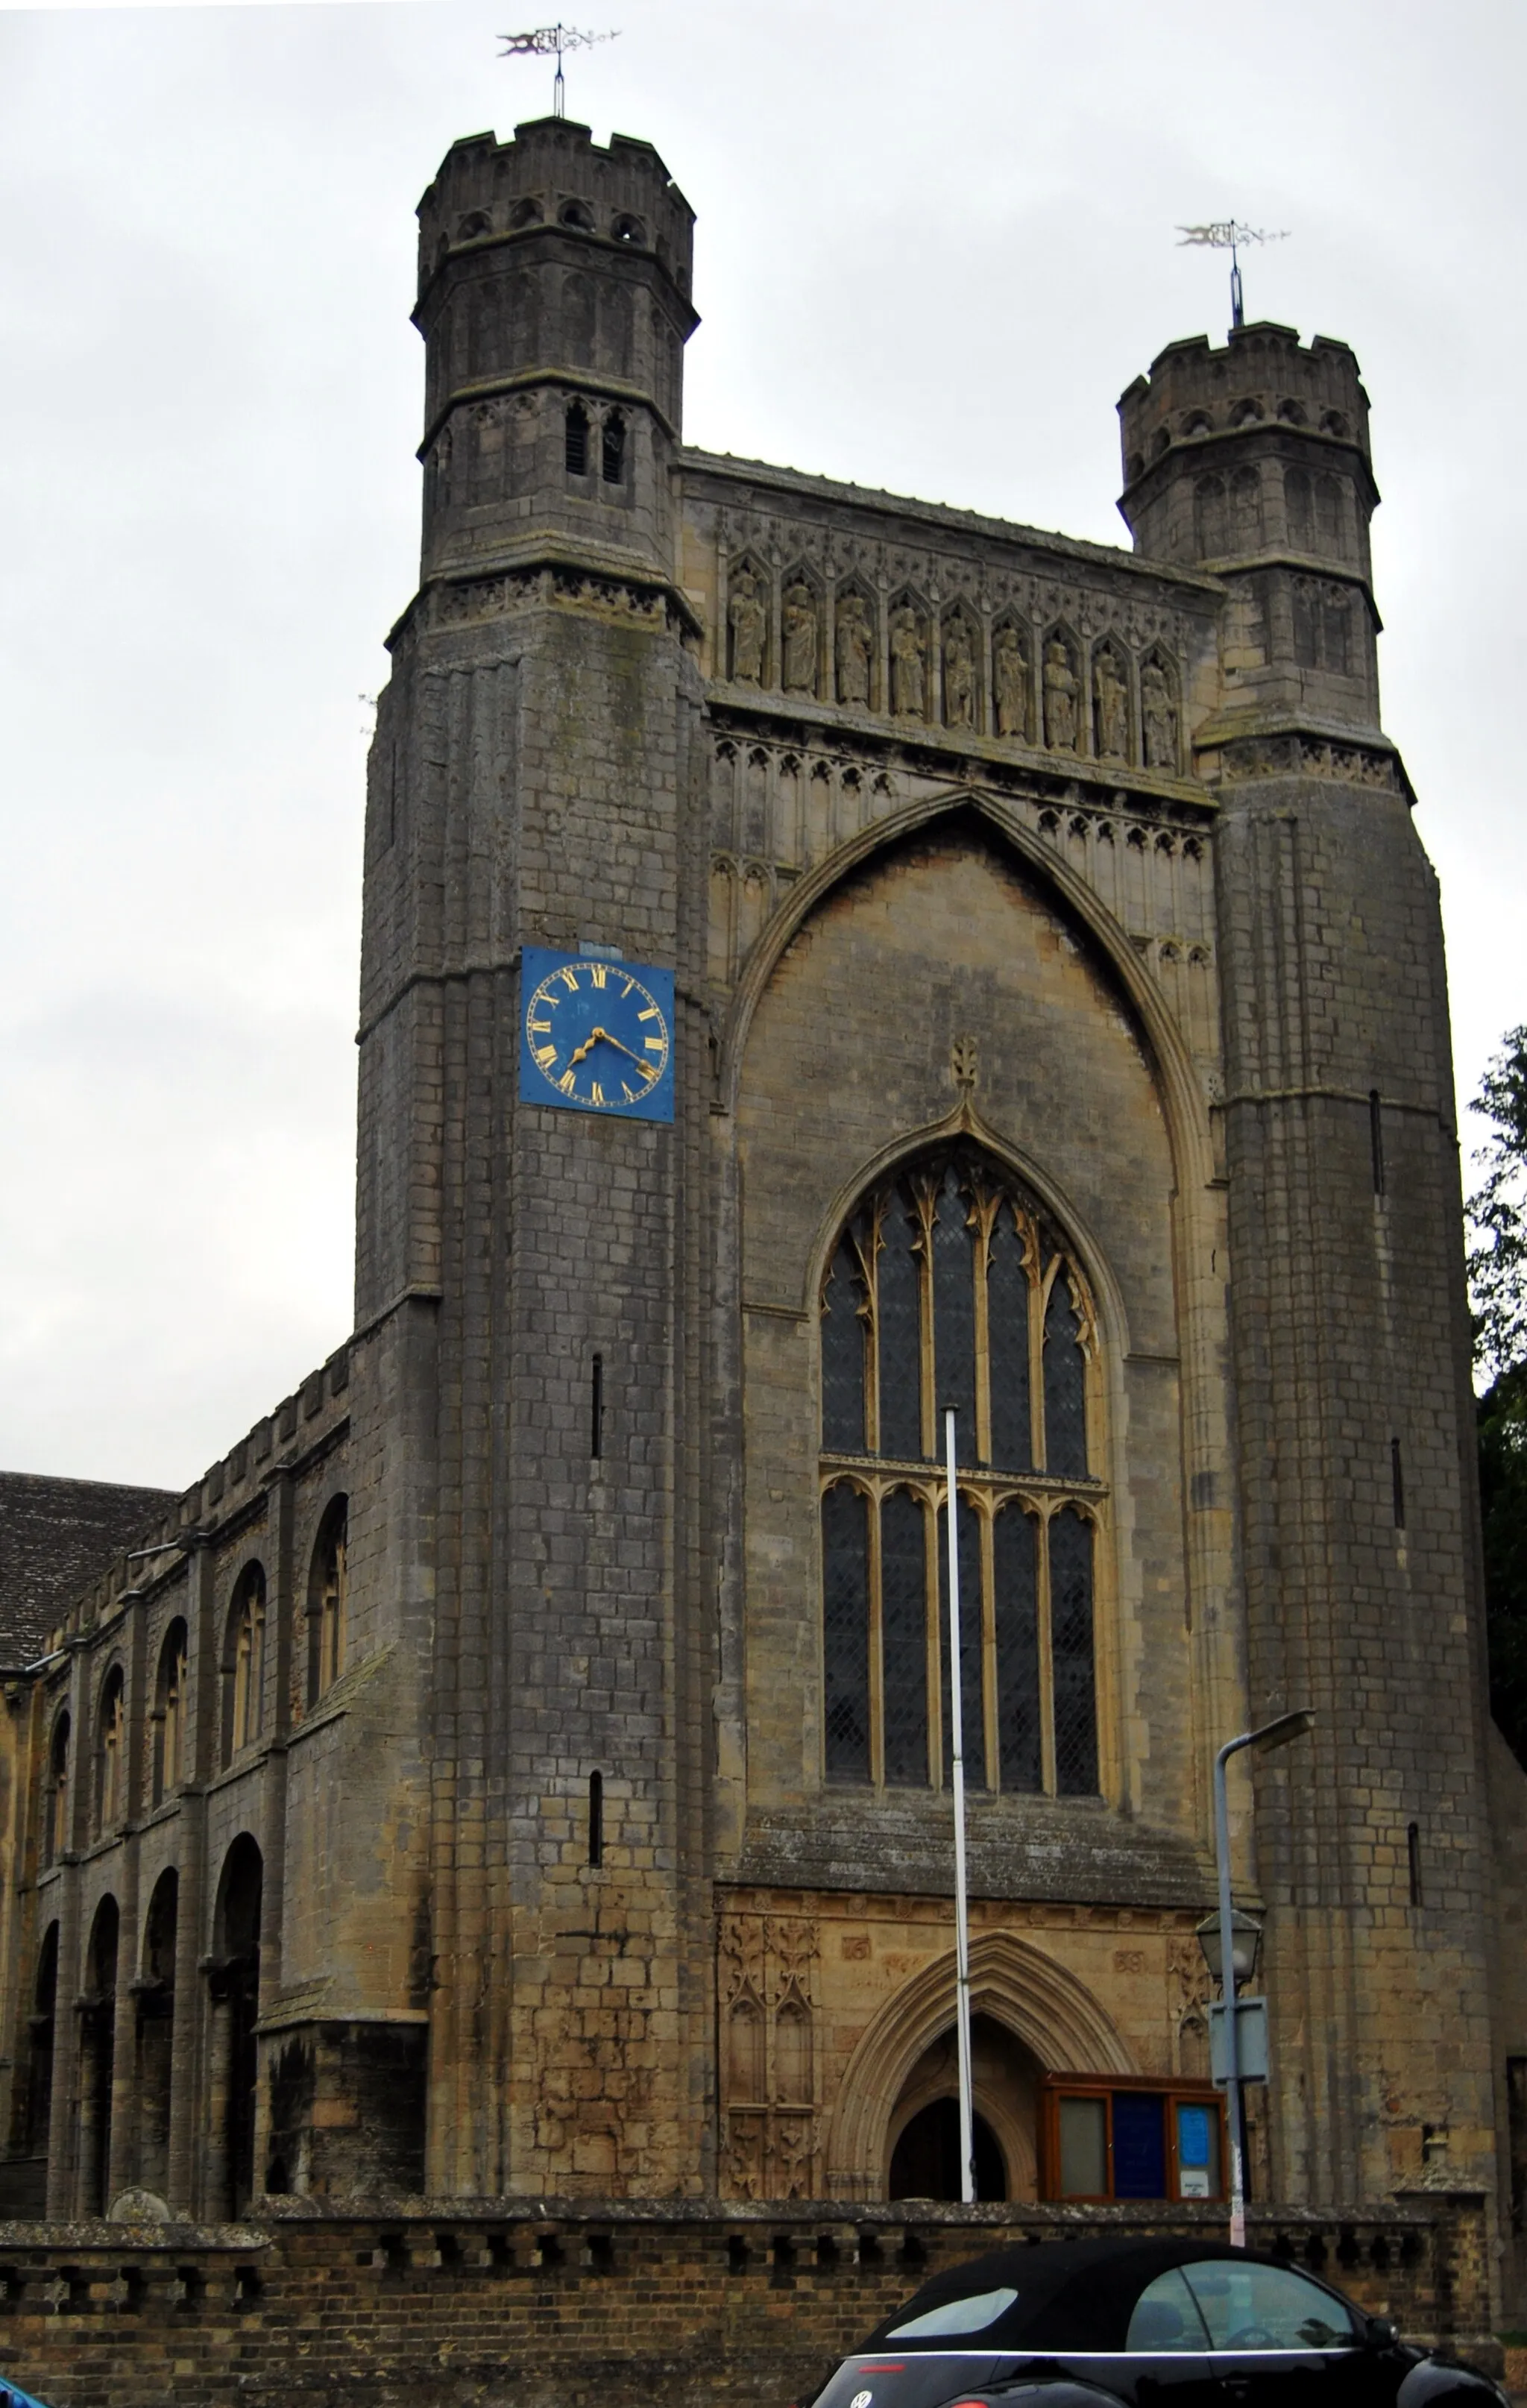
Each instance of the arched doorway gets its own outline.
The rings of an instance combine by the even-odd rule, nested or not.
[[[1031,2200],[1036,2196],[1038,2060],[1007,2027],[990,2014],[978,2014],[972,2020],[972,2073],[976,2117],[974,2150],[978,2198]],[[888,2126],[887,2196],[958,2200],[961,2195],[958,2116],[958,2062],[956,2035],[951,2025],[922,2051],[907,2074]]]
[[[221,1876],[214,1916],[214,1956],[208,1977],[211,2012],[208,2177],[208,2211],[215,2215],[237,2216],[247,2212],[253,2197],[258,2052],[255,2032],[259,2013],[260,1943],[264,1860],[253,1838],[243,1833],[231,1843]]]
[[[80,2007],[81,2026],[79,2078],[79,2212],[86,2216],[105,2215],[108,2196],[115,2049],[115,2023],[120,1921],[117,1901],[107,1895],[96,1908],[87,1952],[84,1993]]]
[[[919,2110],[905,2127],[892,2152],[888,2187],[888,2198],[958,2200],[963,2197],[960,2158],[960,2119],[957,2100],[942,2098]],[[1005,2200],[1008,2197],[1007,2175],[1003,2155],[989,2123],[978,2112],[973,2118],[973,2150],[978,2200]]]

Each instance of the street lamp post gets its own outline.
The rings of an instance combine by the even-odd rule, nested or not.
[[[1309,1708],[1287,1713],[1268,1724],[1227,1741],[1217,1753],[1214,1773],[1215,1843],[1218,1885],[1220,1967],[1224,2014],[1227,2117],[1231,2164],[1231,2245],[1245,2246],[1245,2186],[1241,2130],[1239,2055],[1236,2014],[1235,1934],[1232,1892],[1226,1769],[1230,1756],[1246,1748],[1264,1751],[1283,1745],[1308,1731],[1316,1718]]]

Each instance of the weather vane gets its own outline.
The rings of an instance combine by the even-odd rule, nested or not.
[[[560,22],[552,27],[499,36],[505,45],[501,57],[524,55],[555,56],[557,62],[553,92],[553,115],[560,118],[565,115],[565,97],[563,58],[564,50],[593,46],[618,37],[618,30],[601,34],[585,32],[564,26]]]
[[[1273,231],[1256,228],[1233,220],[1192,226],[1177,226],[1182,239],[1178,247],[1192,245],[1230,250],[1232,259],[1231,284],[1233,328],[1240,328],[1244,322],[1242,282],[1238,260],[1238,247],[1249,243],[1263,243],[1288,238],[1289,230]]]

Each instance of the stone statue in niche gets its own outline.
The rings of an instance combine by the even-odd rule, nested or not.
[[[1125,760],[1128,756],[1128,693],[1115,654],[1106,647],[1100,651],[1095,660],[1093,673],[1096,744],[1100,759]]]
[[[1009,624],[998,629],[993,645],[993,686],[997,730],[1000,736],[1026,740],[1028,734],[1028,660],[1018,631]]]
[[[815,694],[817,685],[818,627],[816,601],[810,588],[802,580],[793,581],[785,591],[782,606],[783,685],[786,691]]]
[[[973,728],[975,722],[976,672],[974,651],[970,632],[962,617],[950,621],[944,637],[944,713],[947,725],[957,728]]]
[[[846,706],[868,709],[870,699],[872,633],[867,604],[862,595],[851,591],[839,599],[836,615],[835,652],[837,700]]]
[[[925,642],[916,611],[905,602],[892,614],[890,630],[893,715],[901,718],[925,718]]]
[[[1170,680],[1159,660],[1148,660],[1141,671],[1141,701],[1146,767],[1158,769],[1176,770],[1178,765],[1177,724]]]
[[[1075,751],[1077,740],[1077,712],[1078,681],[1073,668],[1067,645],[1057,636],[1047,644],[1043,672],[1045,733],[1047,746],[1051,750]]]
[[[736,579],[729,603],[729,618],[732,634],[732,676],[733,681],[762,684],[767,614],[759,595],[758,581],[750,570],[744,568]]]

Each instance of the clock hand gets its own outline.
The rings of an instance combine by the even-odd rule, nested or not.
[[[569,1057],[568,1068],[574,1068],[591,1053],[594,1045],[602,1039],[613,1042],[618,1040],[608,1039],[607,1033],[602,1027],[596,1025],[588,1038]]]
[[[607,1032],[600,1030],[595,1032],[597,1036],[602,1036],[607,1042],[620,1051],[645,1071],[650,1072],[650,1066],[621,1040]]]

